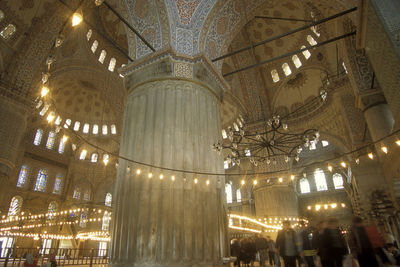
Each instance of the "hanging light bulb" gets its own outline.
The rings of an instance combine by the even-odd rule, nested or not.
[[[257,180],[254,180],[253,183],[253,185],[257,185],[258,181],[257,183]]]
[[[42,86],[41,91],[41,97],[45,97],[49,92],[49,88],[46,86]]]
[[[355,159],[356,164],[359,164],[360,163],[360,159],[358,158]]]
[[[290,178],[292,181],[296,178],[295,177],[294,175],[291,175]]]
[[[72,17],[72,26],[74,27],[78,25],[82,22],[83,18],[81,14],[77,12],[75,12]]]
[[[148,177],[149,179],[152,178],[153,175],[150,171],[150,173],[148,173]]]
[[[162,174],[159,175],[160,180],[162,180],[164,177],[164,175]]]
[[[396,145],[400,146],[400,139],[399,139],[395,141]]]
[[[281,177],[278,179],[279,183],[282,183],[283,182],[283,178]]]
[[[210,180],[207,179],[206,181],[206,185],[209,185],[210,184]]]
[[[343,161],[340,163],[343,168],[346,168],[347,166],[347,164]]]
[[[198,183],[198,179],[196,177],[194,180],[195,185],[196,184]]]
[[[371,151],[369,154],[368,152],[368,157],[372,160],[374,157],[374,155]]]
[[[173,181],[175,181],[175,176],[173,174],[171,177],[172,182]]]
[[[327,167],[330,172],[334,171],[333,170],[333,167],[329,164],[328,163],[328,167]]]
[[[140,175],[141,173],[141,169],[137,169],[136,172],[137,175]]]
[[[388,153],[388,149],[384,144],[381,148],[381,149],[386,155]]]
[[[245,185],[245,180],[243,180],[245,179],[241,180],[241,185]]]

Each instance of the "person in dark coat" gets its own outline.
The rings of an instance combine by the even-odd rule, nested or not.
[[[236,257],[236,261],[234,262],[234,266],[236,266],[240,267],[240,262],[241,258],[240,257],[241,249],[241,245],[239,241],[240,240],[234,239],[231,242],[231,248],[230,246],[231,256],[232,256]]]
[[[354,217],[352,226],[350,230],[349,237],[349,243],[351,252],[358,260],[360,267],[378,267],[379,265],[376,258],[373,247],[370,241],[366,230],[363,224],[363,220],[359,217]]]
[[[284,266],[287,267],[296,267],[296,260],[299,255],[299,252],[297,236],[296,232],[290,227],[290,222],[288,221],[284,221],[283,224],[283,229],[278,232],[278,235],[276,241],[276,247],[281,256],[283,257],[284,261]]]
[[[304,257],[304,260],[308,267],[315,267],[314,258],[313,256],[316,255],[316,250],[312,244],[312,240],[313,234],[310,228],[305,227],[305,226],[304,221],[300,222],[300,229],[298,234],[299,240],[301,243],[301,251]]]
[[[345,240],[338,226],[338,220],[335,218],[329,218],[327,226],[320,237],[319,242],[319,248],[321,260],[322,267],[342,267],[343,258],[347,253],[347,248]]]
[[[260,234],[258,234],[255,240],[256,251],[259,253],[260,261],[260,266],[266,267],[266,262],[268,255],[268,241]]]
[[[251,266],[249,265],[255,261],[256,253],[257,253],[254,241],[249,238],[246,238],[241,240],[241,258],[243,262],[246,267]]]

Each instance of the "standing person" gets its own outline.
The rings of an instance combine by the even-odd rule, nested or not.
[[[354,217],[352,226],[350,230],[349,241],[351,252],[358,260],[360,267],[377,267],[379,266],[374,252],[373,247],[368,237],[367,231],[363,225],[363,220],[359,217]]]
[[[241,246],[239,240],[235,239],[233,239],[231,243],[231,256],[232,256],[236,257],[236,261],[234,262],[234,266],[236,266],[240,267],[240,263],[241,257],[240,259],[241,250]]]
[[[270,266],[277,264],[275,261],[275,245],[274,241],[269,237],[271,236],[267,236],[267,244],[268,254]]]
[[[283,257],[284,261],[284,266],[287,267],[296,267],[296,259],[299,254],[298,252],[296,232],[290,227],[290,222],[288,221],[284,221],[283,224],[283,229],[278,232],[278,235],[276,241],[276,247],[281,256]]]
[[[37,259],[36,261],[31,253],[28,253],[26,256],[26,261],[24,263],[24,267],[37,267]]]
[[[317,265],[320,266],[321,264],[321,256],[322,252],[320,248],[321,248],[321,239],[325,230],[327,226],[326,221],[324,220],[321,221],[316,224],[316,229],[313,233],[313,237],[312,242],[313,247],[317,249],[317,253],[316,260],[318,262]]]
[[[308,267],[315,267],[314,258],[313,256],[316,255],[316,251],[313,246],[312,241],[312,233],[310,228],[305,227],[305,225],[303,221],[302,221],[298,224],[300,225],[300,229],[298,233],[298,238],[301,245],[300,248],[301,254],[304,255],[304,260]]]
[[[338,220],[335,218],[330,218],[327,223],[327,227],[320,238],[321,262],[323,267],[342,267],[343,258],[347,253],[347,248],[346,243],[342,234],[338,226]]]
[[[260,262],[260,266],[266,267],[266,263],[268,252],[268,242],[261,234],[257,234],[257,236],[255,240],[255,244],[256,250],[259,254]]]

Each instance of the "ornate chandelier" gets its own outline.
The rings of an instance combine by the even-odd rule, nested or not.
[[[274,116],[268,120],[263,125],[261,130],[250,130],[249,126],[243,124],[234,128],[229,127],[227,133],[227,140],[213,145],[214,151],[221,153],[222,150],[228,150],[229,153],[225,160],[230,164],[235,164],[240,165],[240,161],[247,158],[253,165],[257,166],[262,163],[271,163],[276,164],[278,157],[283,157],[286,163],[292,158],[299,162],[299,155],[304,148],[313,147],[319,142],[319,132],[315,129],[309,129],[299,133],[292,133],[288,132],[288,125],[282,122],[279,116]]]

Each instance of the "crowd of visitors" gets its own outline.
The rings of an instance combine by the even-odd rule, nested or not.
[[[269,266],[279,266],[290,267],[303,266],[314,267],[318,266],[327,267],[357,266],[364,267],[377,267],[391,265],[400,265],[400,251],[393,236],[388,233],[384,234],[380,233],[374,224],[364,225],[361,217],[355,217],[351,226],[346,232],[339,227],[339,221],[335,218],[329,218],[328,220],[319,222],[315,227],[306,227],[304,223],[300,223],[298,228],[292,229],[289,221],[283,222],[282,230],[279,231],[275,243],[270,236],[263,237],[260,233],[253,237],[244,238],[240,240],[233,239],[231,245],[231,255],[236,257],[235,266],[242,267],[247,267],[254,266],[254,262],[259,262],[259,266],[265,267],[269,261]]]

